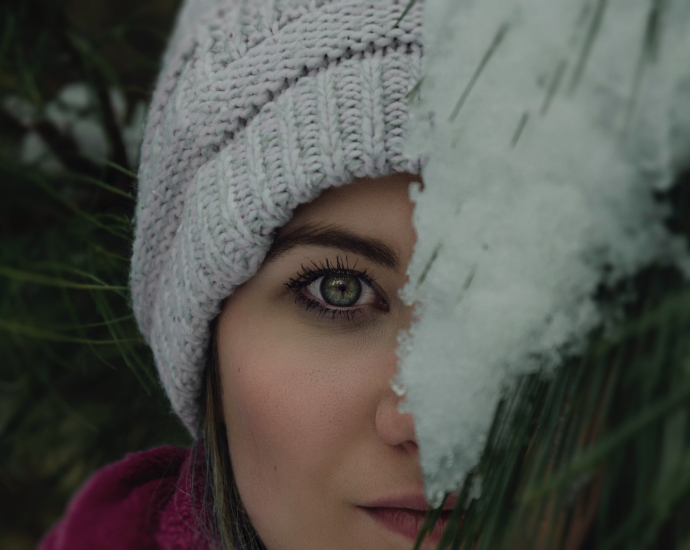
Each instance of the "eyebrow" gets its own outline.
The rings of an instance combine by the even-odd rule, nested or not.
[[[306,223],[276,239],[268,252],[264,261],[269,262],[299,245],[320,246],[334,248],[360,255],[380,265],[397,271],[400,266],[400,260],[395,251],[384,242],[378,239],[359,236],[345,229],[333,225],[323,226]]]

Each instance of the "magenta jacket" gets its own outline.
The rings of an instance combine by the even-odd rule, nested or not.
[[[39,550],[150,550],[208,550],[209,546],[199,525],[198,514],[194,514],[190,497],[192,485],[189,464],[190,450],[167,446],[127,455],[124,459],[99,470],[88,480],[73,498],[64,517],[49,532],[39,546]],[[203,493],[203,476],[197,475],[194,485],[195,493],[199,495]]]

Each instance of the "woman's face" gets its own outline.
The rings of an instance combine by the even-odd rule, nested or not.
[[[297,209],[291,221],[277,234],[275,244],[258,273],[226,299],[218,324],[218,340],[224,414],[233,469],[240,495],[254,527],[269,550],[410,549],[425,505],[417,444],[412,417],[398,412],[399,398],[390,387],[396,371],[396,335],[411,322],[411,310],[398,296],[415,241],[408,185],[419,177],[399,174],[374,180],[361,180],[343,187],[329,189],[312,202]]]

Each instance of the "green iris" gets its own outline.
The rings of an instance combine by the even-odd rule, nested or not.
[[[329,275],[323,277],[320,287],[321,294],[324,300],[330,305],[341,307],[349,307],[355,304],[360,297],[362,292],[362,285],[357,277],[350,275]]]

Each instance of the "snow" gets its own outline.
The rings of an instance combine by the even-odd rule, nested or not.
[[[446,491],[456,489],[480,457],[497,404],[519,374],[537,371],[549,375],[567,355],[582,351],[593,328],[611,323],[592,297],[600,283],[612,284],[652,263],[675,264],[690,276],[690,257],[686,243],[665,230],[666,209],[653,199],[653,191],[669,187],[675,171],[688,164],[690,145],[690,4],[685,0],[667,0],[657,49],[643,46],[652,8],[660,3],[649,0],[482,0],[425,0],[425,77],[413,102],[408,154],[427,155],[423,190],[413,188],[411,195],[416,204],[414,221],[418,240],[402,296],[415,306],[420,320],[399,337],[399,373],[393,387],[406,397],[401,407],[414,415],[428,499],[436,504]]]
[[[79,152],[85,156],[97,160],[106,159],[110,153],[108,140],[98,113],[96,100],[88,84],[83,82],[76,82],[63,87],[54,99],[47,102],[41,114],[28,100],[17,96],[9,96],[3,99],[2,108],[29,129],[41,116],[51,122],[61,133],[71,136],[76,142]],[[146,112],[145,101],[140,101],[135,104],[130,120],[126,120],[127,108],[125,95],[119,90],[113,88],[109,92],[116,121],[120,127],[130,167],[136,167],[143,133],[143,125]],[[35,165],[47,172],[58,172],[64,169],[60,161],[53,154],[37,132],[30,130],[25,135],[21,144],[20,157],[24,164]]]

